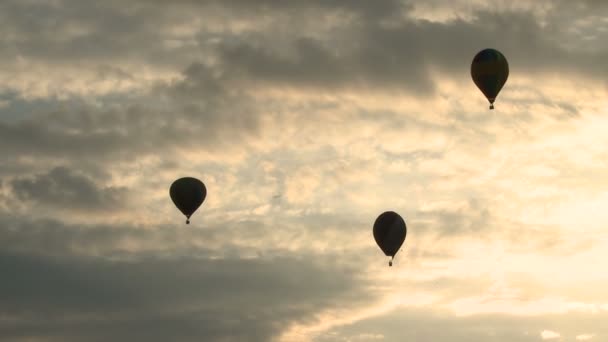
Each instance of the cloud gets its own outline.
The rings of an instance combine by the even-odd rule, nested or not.
[[[265,84],[283,87],[301,86],[329,90],[355,88],[360,85],[367,91],[406,89],[420,95],[436,91],[430,71],[439,70],[460,80],[465,78],[472,56],[479,50],[488,46],[494,46],[505,53],[512,67],[512,77],[516,78],[556,72],[578,74],[587,78],[596,78],[608,70],[596,67],[608,52],[576,49],[561,46],[554,29],[561,25],[559,21],[543,27],[534,16],[524,11],[505,11],[498,13],[488,10],[476,11],[471,20],[458,19],[446,22],[431,22],[405,17],[389,25],[380,20],[360,21],[356,19],[330,27],[323,35],[310,30],[309,36],[288,31],[294,36],[283,40],[270,39],[265,31],[257,31],[219,45],[221,63],[244,80],[261,81]],[[343,6],[345,11],[358,9],[358,4]],[[390,18],[393,14],[383,13],[382,19]],[[408,11],[409,6],[403,6],[404,12]]]
[[[562,336],[558,333],[550,330],[543,330],[540,334],[543,340],[547,340],[556,339],[560,338]]]
[[[585,26],[569,31],[566,24],[567,15],[575,11],[582,18],[592,19],[593,11],[602,9],[591,1],[582,10],[564,1],[556,5],[548,2],[535,6],[466,6],[474,10],[467,19],[457,15],[467,9],[454,10],[456,19],[440,22],[416,18],[414,9],[421,6],[420,2],[389,1],[373,6],[360,1],[289,1],[279,4],[267,1],[251,4],[241,1],[219,2],[215,1],[171,3],[132,1],[130,7],[111,0],[93,9],[86,3],[60,2],[54,4],[36,4],[9,1],[3,5],[3,31],[8,32],[4,42],[13,48],[4,50],[5,60],[19,60],[4,71],[14,81],[7,87],[30,93],[39,88],[38,93],[49,95],[55,85],[70,94],[101,94],[142,90],[152,85],[155,80],[166,80],[177,76],[183,67],[194,62],[211,63],[229,80],[246,87],[296,88],[328,91],[399,92],[404,89],[418,95],[436,94],[435,73],[440,71],[460,81],[467,77],[470,60],[478,50],[492,45],[504,52],[511,63],[514,78],[550,73],[571,74],[601,81],[608,70],[598,67],[608,52],[600,47],[601,33],[588,40],[590,28]],[[37,20],[34,24],[15,13],[45,13],[56,20]],[[541,8],[546,23],[541,25],[538,16],[529,12],[530,7]],[[29,77],[47,72],[44,86],[38,85],[40,77]],[[564,42],[582,41],[578,46],[563,46]],[[88,79],[80,83],[78,77]]]
[[[159,153],[163,150],[195,149],[201,146],[210,151],[254,145],[250,138],[283,127],[276,116],[269,115],[265,105],[277,99],[273,96],[258,97],[274,89],[283,92],[293,89],[312,92],[321,91],[335,95],[362,86],[366,93],[388,93],[397,89],[407,89],[418,95],[437,91],[437,85],[431,70],[438,68],[459,80],[467,73],[460,72],[478,48],[499,36],[509,51],[512,44],[513,65],[527,73],[574,69],[583,71],[586,78],[601,74],[596,70],[583,70],[604,59],[601,54],[583,52],[583,61],[572,53],[553,44],[557,41],[535,21],[535,17],[521,12],[496,13],[480,10],[475,19],[450,21],[443,23],[423,21],[407,17],[396,23],[384,26],[377,18],[386,19],[411,10],[412,6],[394,1],[372,8],[364,3],[334,2],[330,3],[293,1],[280,6],[287,11],[281,17],[280,10],[266,3],[252,4],[236,1],[227,3],[208,2],[201,4],[186,2],[163,11],[163,6],[135,2],[136,6],[124,8],[110,2],[100,7],[110,20],[100,22],[87,5],[73,6],[67,13],[60,10],[61,6],[6,3],[6,12],[49,9],[53,14],[70,20],[43,21],[41,30],[31,30],[14,15],[5,25],[12,27],[16,36],[27,35],[32,37],[32,46],[39,47],[53,40],[39,33],[51,30],[68,36],[54,43],[65,44],[85,43],[103,33],[109,34],[118,29],[126,29],[132,37],[117,41],[108,38],[97,45],[106,52],[94,54],[103,62],[90,68],[100,68],[99,79],[130,79],[119,67],[121,55],[152,66],[154,53],[132,55],[131,51],[143,51],[124,42],[128,41],[151,47],[156,34],[167,34],[184,20],[178,15],[200,13],[211,8],[232,18],[231,13],[240,20],[252,21],[251,10],[269,11],[270,26],[246,26],[245,31],[233,31],[220,27],[218,35],[209,33],[210,28],[193,23],[192,34],[202,42],[193,49],[205,52],[204,57],[185,60],[171,59],[174,81],[161,85],[148,83],[132,98],[119,98],[117,109],[100,110],[90,105],[76,111],[73,107],[58,108],[52,116],[37,110],[36,118],[10,124],[1,123],[0,132],[8,141],[1,147],[3,152],[54,157],[67,152],[84,159],[90,156],[128,159],[137,154]],[[296,27],[302,22],[311,27],[310,19],[325,11],[354,13],[356,19],[337,22],[306,31]],[[513,30],[504,30],[500,22],[518,23]],[[291,19],[287,28],[285,18],[303,18],[296,26]],[[83,31],[84,37],[70,36],[70,30]],[[282,39],[275,39],[273,34],[280,28],[284,33]],[[157,26],[149,26],[150,18],[159,18]],[[90,51],[77,45],[73,50]],[[530,46],[522,47],[519,42],[529,42]],[[186,52],[180,51],[172,56],[183,56]],[[283,113],[287,121],[294,118]],[[78,29],[78,22],[87,27]],[[27,56],[28,48],[20,52]]]
[[[326,341],[371,340],[380,336],[386,341],[537,341],[546,327],[556,327],[564,340],[592,331],[597,340],[604,334],[605,277],[597,271],[608,244],[602,227],[606,180],[605,89],[606,31],[602,1],[386,1],[302,0],[116,1],[94,2],[61,0],[42,3],[11,0],[0,3],[0,84],[0,154],[6,156],[0,166],[0,268],[13,276],[1,285],[0,337],[17,340],[188,340],[282,339]],[[488,113],[483,97],[471,82],[468,69],[474,53],[491,45],[506,54],[513,71],[495,112]],[[385,210],[396,210],[407,220],[408,236],[394,268],[388,268],[370,233],[374,219]],[[168,185],[179,176],[199,176],[208,187],[209,196],[188,227],[168,197]]]
[[[77,158],[82,162],[122,162],[153,155],[158,155],[168,151],[184,153],[195,148],[214,153],[230,156],[230,146],[236,146],[258,134],[260,126],[259,109],[252,106],[247,97],[242,94],[230,94],[213,75],[212,71],[201,65],[194,65],[184,71],[185,79],[159,88],[156,96],[166,97],[169,102],[165,110],[148,103],[148,97],[140,97],[140,104],[123,104],[104,109],[86,104],[74,107],[58,106],[50,110],[40,110],[24,119],[13,122],[0,122],[0,133],[6,139],[0,148],[3,153],[18,154],[25,158],[38,158],[47,162],[65,158],[70,159]]]
[[[454,341],[458,342],[471,341],[477,342],[488,341],[505,341],[528,342],[543,340],[542,331],[547,336],[559,336],[548,341],[567,340],[574,340],[581,328],[574,320],[583,319],[586,325],[592,325],[599,324],[606,315],[588,314],[573,314],[527,317],[519,317],[508,315],[477,315],[466,317],[455,317],[435,307],[401,307],[383,314],[358,321],[352,324],[336,327],[318,336],[317,341],[347,341],[352,336],[356,336],[360,334],[382,334],[385,338],[381,341],[395,342],[413,338],[423,341]],[[560,333],[541,328],[552,324],[560,326]],[[441,325],[441,329],[436,328]]]
[[[354,337],[353,336],[353,340],[357,341],[360,340],[366,341],[364,340],[381,340],[385,337],[381,334],[361,334]]]
[[[151,257],[121,261],[85,258],[42,258],[23,255],[2,253],[0,257],[0,268],[7,278],[0,286],[3,305],[0,335],[3,339],[22,340],[37,338],[70,341],[99,341],[109,338],[117,340],[145,339],[150,341],[183,340],[200,340],[201,336],[214,341],[235,340],[268,341],[295,321],[311,319],[317,310],[345,301],[365,301],[355,274],[331,271],[331,266],[323,262],[293,258],[251,259],[218,259],[179,258],[163,259]]]
[[[125,203],[126,189],[112,186],[105,187],[97,185],[92,179],[66,168],[62,167],[57,167],[44,174],[39,174],[32,177],[24,177],[11,180],[11,186],[13,193],[17,199],[31,202],[56,209],[69,209],[89,211],[110,211],[119,209],[121,205]]]
[[[171,339],[198,340],[202,337],[216,341],[244,339],[266,341],[280,335],[294,323],[316,321],[318,312],[335,307],[346,308],[352,305],[366,305],[375,297],[364,290],[368,285],[365,277],[353,266],[356,261],[347,264],[333,253],[288,252],[283,247],[291,242],[286,239],[275,245],[259,238],[277,230],[257,222],[221,222],[196,228],[179,223],[165,226],[124,225],[119,223],[103,224],[69,224],[56,220],[36,220],[5,212],[0,221],[0,243],[3,251],[0,255],[0,270],[12,279],[0,285],[2,306],[1,339],[14,340],[43,339],[69,341],[95,341],[110,338],[120,340],[144,339],[153,341]]]

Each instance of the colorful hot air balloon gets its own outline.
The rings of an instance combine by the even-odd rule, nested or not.
[[[375,241],[386,256],[390,256],[389,266],[392,266],[392,261],[404,242],[407,232],[406,224],[402,217],[398,214],[392,211],[388,211],[381,214],[376,220],[373,227],[373,233]]]
[[[474,58],[471,65],[471,75],[474,82],[486,97],[490,103],[490,109],[494,109],[494,102],[498,94],[506,82],[509,74],[508,62],[502,53],[494,49],[484,49],[478,53]]]
[[[173,202],[176,206],[187,218],[186,224],[190,224],[189,217],[198,209],[205,199],[207,191],[205,185],[198,179],[190,177],[185,177],[174,181],[170,188],[170,196]]]

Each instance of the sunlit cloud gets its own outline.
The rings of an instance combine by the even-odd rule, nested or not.
[[[540,334],[543,340],[551,340],[560,338],[562,336],[558,333],[550,330],[543,330]]]

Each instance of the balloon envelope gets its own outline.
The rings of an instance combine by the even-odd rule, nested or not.
[[[506,82],[509,74],[508,62],[502,53],[494,49],[484,49],[478,53],[474,58],[471,65],[471,75],[473,80],[476,85],[482,92],[491,104],[490,109],[494,108],[493,104],[498,94]]]
[[[189,218],[200,206],[206,198],[206,187],[200,180],[190,177],[185,177],[174,181],[170,188],[170,196],[173,202],[176,206],[187,218],[187,223],[189,223]]]
[[[391,211],[388,211],[381,214],[376,220],[373,227],[373,233],[375,241],[386,256],[394,257],[401,247],[406,237],[407,231],[405,222],[399,214]]]

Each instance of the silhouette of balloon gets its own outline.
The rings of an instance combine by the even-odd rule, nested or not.
[[[202,204],[206,197],[206,188],[202,181],[191,177],[184,177],[173,182],[170,188],[170,197],[175,205],[187,218],[186,224],[190,223],[189,218]]]
[[[386,256],[390,256],[389,266],[392,266],[392,261],[404,242],[407,232],[406,224],[402,217],[398,214],[392,211],[388,211],[381,214],[374,223],[373,228],[373,233],[375,241]]]
[[[475,84],[483,93],[490,103],[490,109],[494,109],[494,101],[507,80],[509,73],[509,67],[506,58],[498,51],[494,49],[484,49],[478,53],[474,58],[471,65],[471,76]]]

